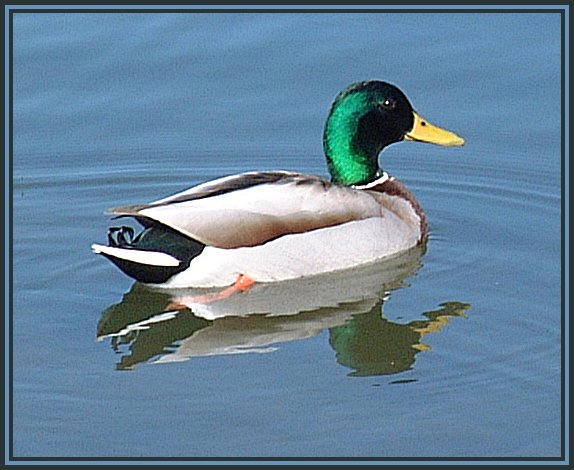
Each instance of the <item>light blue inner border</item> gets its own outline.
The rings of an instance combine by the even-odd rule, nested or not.
[[[5,134],[4,149],[4,171],[5,175],[4,186],[4,221],[5,225],[4,234],[5,241],[4,246],[5,261],[4,262],[4,289],[5,294],[4,303],[5,334],[4,341],[5,363],[4,384],[5,398],[4,402],[5,430],[5,439],[4,443],[5,455],[5,464],[9,463],[8,449],[9,451],[10,422],[8,418],[9,414],[9,395],[8,391],[9,377],[9,362],[10,358],[9,343],[10,319],[9,315],[10,307],[10,274],[9,269],[11,256],[9,239],[10,233],[10,205],[9,201],[10,175],[10,162],[9,145],[10,141],[9,128],[10,109],[9,102],[10,79],[9,58],[10,43],[9,30],[9,7],[5,5],[5,21],[4,19],[5,31],[4,35],[5,41],[5,55],[4,68],[5,86],[4,91],[5,115],[4,136]]]
[[[569,330],[569,252],[569,157],[569,127],[569,58],[569,6],[564,8],[565,13],[564,18],[565,25],[564,32],[564,98],[564,150],[565,150],[563,171],[565,176],[564,191],[564,280],[564,303],[563,307],[564,317],[564,333],[565,337],[564,352],[565,361],[564,368],[564,397],[565,401],[564,416],[565,433],[564,440],[566,463],[569,463],[569,426],[570,422],[569,407],[569,338],[568,334]]]
[[[52,10],[61,9],[66,10],[79,9],[126,10],[192,10],[196,9],[219,10],[252,10],[263,9],[268,10],[289,9],[295,12],[312,9],[321,10],[372,10],[376,9],[387,10],[391,9],[402,10],[410,10],[423,12],[431,10],[439,10],[443,9],[456,10],[526,10],[552,9],[563,10],[568,13],[569,5],[554,4],[542,5],[453,5],[446,4],[428,5],[343,5],[195,5],[191,4],[186,5],[78,5],[40,5],[5,5],[6,12],[13,10]]]

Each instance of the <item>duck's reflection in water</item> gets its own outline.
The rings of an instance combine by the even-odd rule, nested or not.
[[[451,317],[464,316],[470,305],[459,302],[444,302],[439,309],[423,313],[424,320],[417,311],[413,314],[417,319],[404,324],[386,320],[382,313],[383,302],[391,291],[403,287],[405,279],[413,275],[421,265],[422,246],[385,261],[349,271],[272,284],[256,284],[252,289],[215,300],[210,291],[196,289],[158,290],[136,283],[119,304],[109,307],[103,314],[98,326],[98,339],[111,338],[112,348],[122,354],[118,369],[131,369],[138,364],[147,362],[162,363],[188,360],[193,357],[229,354],[270,352],[276,350],[280,343],[312,337],[329,328],[329,342],[335,351],[338,363],[353,370],[350,375],[361,376],[393,374],[410,369],[418,352],[429,349],[421,340],[429,333],[440,331]]]

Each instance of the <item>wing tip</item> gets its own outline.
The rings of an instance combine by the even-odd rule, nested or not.
[[[104,215],[117,216],[135,216],[139,215],[140,211],[149,207],[149,204],[135,204],[131,205],[120,206],[111,208],[104,211]]]

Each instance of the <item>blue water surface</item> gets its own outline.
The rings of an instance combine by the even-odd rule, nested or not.
[[[213,457],[555,458],[561,455],[561,119],[561,15],[552,13],[19,13],[13,15],[13,458]],[[430,218],[431,236],[425,253],[416,253],[392,267],[378,267],[274,289],[259,288],[243,298],[217,304],[208,311],[190,309],[169,314],[174,298],[136,285],[105,260],[90,253],[90,243],[105,242],[108,222],[103,210],[113,206],[152,201],[213,178],[250,170],[283,169],[328,176],[322,150],[322,129],[332,98],[349,83],[377,78],[399,85],[422,116],[467,138],[466,147],[450,149],[417,143],[401,143],[385,150],[380,164],[414,191]]]

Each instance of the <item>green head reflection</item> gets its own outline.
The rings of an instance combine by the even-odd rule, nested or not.
[[[391,322],[382,316],[379,306],[366,313],[354,316],[347,324],[330,328],[330,344],[336,352],[337,361],[342,365],[355,370],[349,375],[356,376],[366,376],[394,374],[408,370],[413,366],[416,353],[431,348],[420,341],[429,333],[440,331],[448,322],[451,317],[463,317],[471,305],[458,302],[448,302],[441,305],[440,309],[423,313],[427,320],[416,320],[406,324]]]

